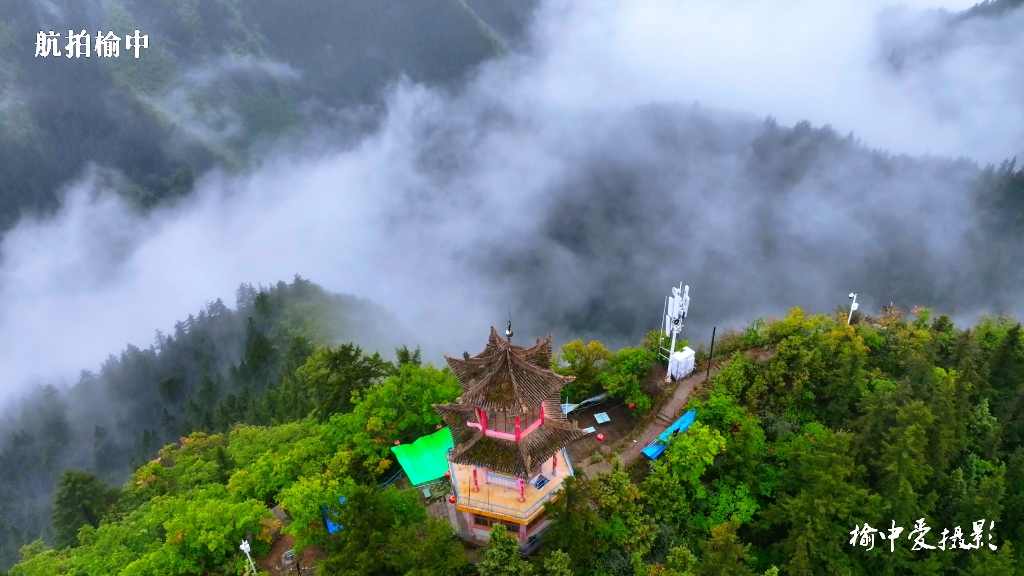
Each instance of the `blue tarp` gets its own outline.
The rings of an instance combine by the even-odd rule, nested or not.
[[[696,410],[691,410],[686,413],[678,420],[672,424],[661,434],[657,440],[642,450],[642,453],[650,459],[657,459],[664,451],[667,443],[673,433],[686,431],[695,420],[696,414]]]
[[[344,528],[343,526],[336,525],[330,521],[327,506],[321,506],[322,510],[325,524],[329,533],[332,534]],[[344,503],[347,499],[346,497],[342,497],[338,499],[340,503]]]

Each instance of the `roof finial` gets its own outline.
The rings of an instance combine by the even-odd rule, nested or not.
[[[509,317],[508,326],[505,334],[509,343],[511,342],[511,339],[513,335],[510,308],[509,311]]]

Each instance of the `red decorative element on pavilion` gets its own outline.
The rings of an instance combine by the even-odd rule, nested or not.
[[[561,412],[561,389],[574,377],[557,375],[551,368],[552,336],[528,348],[514,346],[493,328],[484,351],[471,358],[467,352],[462,358],[445,357],[449,365],[459,379],[463,394],[455,403],[434,406],[452,432],[454,446],[449,454],[451,477],[457,500],[457,509],[464,513],[467,525],[455,528],[480,540],[487,536],[476,531],[488,530],[495,523],[504,523],[517,532],[523,545],[547,526],[544,503],[555,497],[564,477],[572,474],[571,465],[562,477],[557,474],[559,451],[567,463],[566,445],[587,434]]]

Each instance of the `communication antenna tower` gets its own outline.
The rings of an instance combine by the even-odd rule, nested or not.
[[[666,361],[675,350],[675,345],[676,339],[683,326],[683,320],[687,315],[690,298],[688,294],[689,287],[681,282],[679,287],[672,287],[672,296],[666,298],[665,303],[664,328],[663,330],[664,336],[671,339],[670,347],[666,349],[662,347],[661,352]]]

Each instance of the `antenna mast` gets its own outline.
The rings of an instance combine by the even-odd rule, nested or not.
[[[669,349],[662,348],[661,351],[666,360],[670,359],[672,353],[675,352],[675,345],[677,337],[683,326],[683,319],[687,317],[688,306],[690,299],[688,293],[689,287],[680,283],[680,287],[672,287],[672,296],[667,298],[665,306],[664,327],[664,336],[672,338]]]

